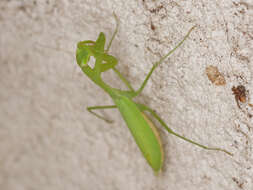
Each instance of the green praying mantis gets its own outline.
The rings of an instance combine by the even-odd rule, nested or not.
[[[159,134],[154,124],[144,112],[148,112],[165,128],[167,132],[176,136],[188,142],[198,146],[204,149],[211,150],[222,151],[230,155],[233,155],[224,149],[208,147],[187,138],[175,132],[170,128],[166,124],[158,115],[157,113],[147,106],[134,101],[133,98],[139,95],[143,90],[155,69],[171,55],[174,51],[180,47],[189,36],[195,26],[191,28],[183,39],[170,51],[157,62],[155,62],[138,90],[134,90],[129,82],[115,67],[118,62],[116,58],[108,53],[109,50],[118,30],[119,24],[118,18],[114,14],[117,23],[116,28],[110,41],[106,49],[105,48],[105,34],[101,31],[96,41],[82,41],[77,44],[76,55],[77,64],[79,65],[85,75],[87,75],[92,81],[103,89],[112,99],[115,105],[111,105],[87,107],[88,111],[97,117],[108,122],[111,122],[104,117],[94,112],[93,110],[104,109],[110,109],[117,108],[121,114],[144,157],[153,170],[157,173],[162,169],[164,157],[163,149]],[[102,80],[101,74],[109,69],[113,70],[126,86],[129,90],[122,90],[113,88]],[[94,68],[88,65],[91,56],[95,57],[95,63]]]

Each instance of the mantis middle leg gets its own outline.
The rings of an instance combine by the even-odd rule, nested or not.
[[[101,109],[110,109],[117,108],[117,106],[115,105],[108,105],[104,106],[94,106],[85,108],[90,112],[90,113],[94,115],[100,119],[101,119],[107,122],[108,123],[112,123],[113,121],[106,118],[105,117],[98,114],[92,111],[92,110]]]

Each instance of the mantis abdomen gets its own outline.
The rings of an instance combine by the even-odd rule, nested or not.
[[[153,124],[143,112],[141,112],[137,105],[132,100],[127,97],[123,96],[121,96],[121,97],[114,100],[117,106],[133,136],[136,142],[147,161],[154,171],[158,172],[161,168],[163,163],[163,151],[160,139],[158,132]]]

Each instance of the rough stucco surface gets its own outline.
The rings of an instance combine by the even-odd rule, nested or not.
[[[252,141],[253,137],[252,110],[250,97],[253,92],[252,76],[253,72],[253,1],[222,1],[194,0],[190,1],[114,0],[109,1],[85,0],[44,1],[40,0],[0,0],[0,159],[0,189],[8,190],[21,189],[94,189],[98,190],[125,189],[154,189],[158,190],[173,189],[204,190],[253,189],[253,158]],[[85,106],[112,104],[111,100],[106,94],[83,75],[75,62],[75,46],[78,41],[90,39],[95,40],[101,30],[110,38],[115,26],[113,11],[118,15],[120,22],[119,32],[110,51],[119,61],[118,68],[133,84],[135,88],[139,86],[155,60],[156,61],[176,44],[193,25],[197,26],[184,45],[156,70],[138,101],[146,104],[155,109],[168,125],[181,134],[207,145],[222,147],[232,152],[235,156],[231,157],[220,152],[206,151],[167,134],[162,128],[160,131],[165,151],[165,159],[163,171],[159,176],[155,176],[139,151],[119,113],[115,110],[106,110],[101,113],[114,120],[114,124],[108,124],[87,113]],[[204,70],[209,65],[216,66],[226,79],[226,86],[216,86],[209,81]],[[247,101],[238,108],[231,87],[243,84],[249,92]],[[116,87],[123,86],[110,71],[105,77],[106,81]]]

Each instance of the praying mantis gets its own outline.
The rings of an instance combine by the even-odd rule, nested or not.
[[[115,105],[108,105],[87,107],[88,111],[97,117],[107,122],[111,122],[108,119],[94,112],[94,110],[105,109],[118,109],[126,123],[140,150],[153,171],[157,173],[162,169],[164,157],[164,154],[162,145],[158,130],[154,124],[144,112],[149,112],[150,115],[154,117],[167,132],[204,149],[211,150],[222,151],[229,155],[233,155],[225,149],[208,147],[187,138],[175,132],[170,128],[166,124],[158,115],[157,113],[146,105],[135,102],[133,98],[140,95],[152,74],[158,66],[162,63],[177,49],[182,45],[189,36],[195,26],[191,28],[183,39],[170,51],[159,60],[160,61],[155,62],[138,90],[134,90],[129,82],[116,68],[118,61],[116,58],[108,53],[112,43],[117,33],[119,26],[119,21],[116,15],[114,14],[116,21],[116,28],[108,45],[105,49],[105,40],[106,42],[105,34],[101,31],[96,41],[89,40],[80,42],[77,44],[76,55],[76,60],[84,74],[105,91],[112,99]],[[101,74],[111,69],[112,69],[129,90],[122,90],[113,88],[102,80]],[[89,62],[92,55],[95,59],[95,63],[94,67],[89,66]]]

